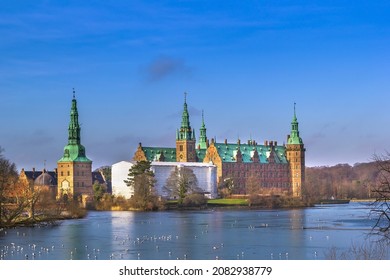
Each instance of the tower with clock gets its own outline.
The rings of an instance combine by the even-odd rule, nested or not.
[[[195,149],[196,142],[195,131],[191,127],[189,119],[189,115],[186,101],[186,97],[187,93],[185,93],[184,108],[182,115],[181,127],[177,130],[176,137],[176,162],[197,162],[196,150]]]

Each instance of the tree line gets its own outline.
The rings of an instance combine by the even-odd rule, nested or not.
[[[305,198],[314,199],[314,200],[335,198],[340,199],[371,199],[375,198],[376,194],[373,190],[379,181],[381,172],[378,166],[379,161],[377,160],[367,163],[358,163],[352,166],[348,164],[340,164],[333,166],[311,167],[306,168],[306,172],[305,186],[302,191]]]

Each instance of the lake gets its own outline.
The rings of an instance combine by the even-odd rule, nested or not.
[[[123,212],[89,212],[86,218],[77,220],[66,220],[55,226],[7,229],[0,230],[0,258],[6,260],[30,259],[45,260],[106,260],[113,259],[136,260],[174,260],[178,259],[201,260],[217,259],[232,260],[275,260],[279,259],[304,260],[327,259],[334,252],[341,253],[365,243],[368,235],[375,220],[369,219],[369,204],[353,202],[342,205],[323,205],[304,209],[272,210],[241,210],[213,209],[201,211]]]

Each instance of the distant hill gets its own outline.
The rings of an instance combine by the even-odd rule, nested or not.
[[[330,199],[332,196],[339,199],[346,198],[350,199],[355,198],[360,199],[373,197],[372,189],[370,187],[374,186],[378,181],[380,173],[377,166],[377,162],[370,162],[368,163],[357,163],[352,166],[348,164],[339,164],[334,166],[308,167],[306,169],[306,177],[304,194],[315,199]]]

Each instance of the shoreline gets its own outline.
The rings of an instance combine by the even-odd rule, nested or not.
[[[115,212],[119,211],[128,212],[169,212],[176,211],[180,212],[185,211],[208,211],[212,212],[218,210],[238,210],[242,211],[263,210],[280,210],[301,209],[313,207],[321,204],[313,203],[305,203],[293,205],[280,205],[276,206],[254,205],[230,204],[216,203],[200,206],[187,206],[179,207],[172,205],[163,209],[151,211],[145,211],[137,209],[122,208],[117,206],[110,209],[104,209],[100,210],[94,209],[86,209],[83,215],[73,215],[66,213],[57,217],[49,217],[45,219],[33,220],[26,220],[13,223],[9,225],[0,225],[0,231],[11,228],[26,227],[41,227],[58,226],[63,220],[81,219],[85,218],[89,212]],[[370,202],[372,203],[376,201],[375,199],[352,199],[349,201],[357,203],[362,202]]]

